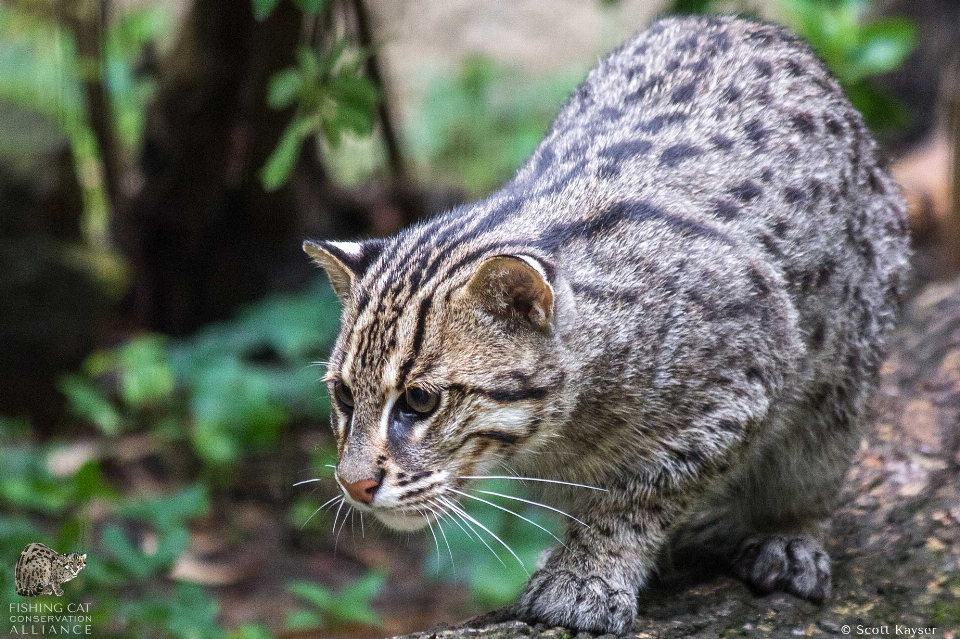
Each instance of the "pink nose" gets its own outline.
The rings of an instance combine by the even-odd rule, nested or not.
[[[364,479],[354,482],[345,481],[341,479],[340,482],[351,498],[358,502],[368,504],[372,503],[375,494],[380,484],[377,480],[371,479]]]

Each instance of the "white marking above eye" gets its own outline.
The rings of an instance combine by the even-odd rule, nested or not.
[[[400,395],[400,391],[396,390],[392,390],[389,394],[385,403],[383,411],[381,415],[380,424],[380,432],[382,441],[386,442],[387,441],[390,422],[390,417],[393,405],[395,404]]]

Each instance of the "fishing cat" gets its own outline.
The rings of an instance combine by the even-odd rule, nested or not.
[[[31,543],[24,548],[15,566],[15,581],[17,594],[23,596],[54,595],[63,596],[61,584],[76,577],[85,566],[86,554],[75,553],[61,554],[41,543]]]
[[[708,556],[730,568],[757,591],[783,590],[818,601],[830,594],[830,563],[812,527],[829,512],[858,439],[857,432],[901,297],[909,257],[904,202],[858,112],[810,47],[778,26],[731,17],[686,17],[660,20],[604,58],[569,99],[537,149],[509,183],[486,199],[425,221],[392,238],[358,242],[306,242],[305,251],[325,269],[343,304],[342,325],[326,374],[339,453],[336,475],[351,506],[403,531],[444,515],[466,519],[457,498],[500,462],[528,476],[602,488],[557,487],[572,516],[563,543],[545,556],[513,610],[522,619],[592,631],[625,631],[636,614],[637,600],[663,557]]]

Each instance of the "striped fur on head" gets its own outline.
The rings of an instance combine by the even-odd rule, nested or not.
[[[373,478],[380,485],[370,506],[351,499],[352,506],[374,513],[383,523],[398,529],[414,529],[427,525],[419,513],[429,502],[464,484],[460,476],[476,474],[525,450],[530,452],[565,415],[564,376],[558,367],[557,311],[555,270],[545,255],[485,253],[420,287],[410,280],[419,273],[391,260],[396,243],[385,247],[361,243],[307,242],[304,249],[324,269],[344,303],[343,326],[327,372],[339,456],[336,475],[344,484]],[[411,410],[406,395],[413,388],[438,395],[437,406],[424,415]],[[353,407],[337,400],[340,383],[349,389]]]

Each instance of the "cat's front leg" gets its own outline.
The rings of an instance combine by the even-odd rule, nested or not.
[[[59,583],[53,582],[50,586],[52,593],[56,596],[63,596],[64,592]]]
[[[539,622],[583,631],[623,633],[628,630],[636,615],[638,591],[645,585],[652,570],[657,552],[664,541],[668,509],[652,503],[639,508],[627,494],[605,494],[603,499],[594,500],[579,511],[578,517],[583,523],[572,522],[568,528],[564,545],[553,549],[528,583],[516,608],[519,617],[530,622]]]

